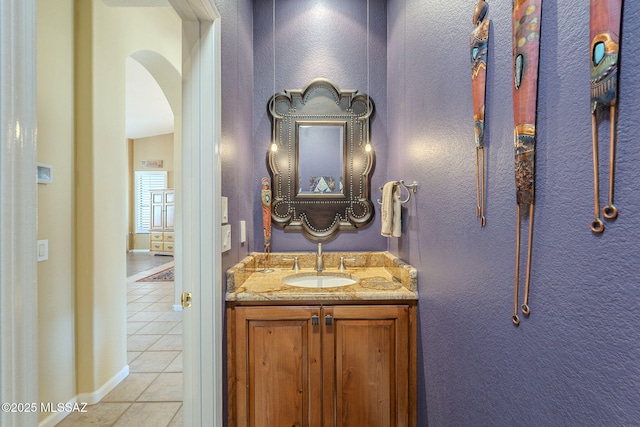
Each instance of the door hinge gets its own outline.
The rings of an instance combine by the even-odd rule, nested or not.
[[[192,306],[192,293],[190,292],[183,292],[181,295],[181,304],[183,308],[187,308]]]

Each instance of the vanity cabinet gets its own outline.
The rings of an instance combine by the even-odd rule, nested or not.
[[[228,309],[229,425],[239,427],[288,426],[297,427],[402,427],[415,426],[415,303],[404,304],[362,305],[239,306],[229,304]]]

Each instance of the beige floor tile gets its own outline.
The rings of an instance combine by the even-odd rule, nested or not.
[[[159,316],[155,319],[157,320],[162,321],[182,321],[182,312],[180,311],[169,311],[164,313],[163,313]],[[154,313],[156,312],[152,312],[150,313]]]
[[[179,322],[173,329],[168,332],[168,334],[182,334],[183,331],[182,326],[182,322]]]
[[[173,311],[173,303],[161,302],[155,302],[157,303],[153,303],[144,309],[146,311],[157,311],[164,312]]]
[[[127,297],[127,303],[133,302],[143,297],[140,295],[132,294],[128,294]]]
[[[165,368],[164,372],[183,372],[183,360],[182,353],[181,351],[172,362]]]
[[[150,351],[179,350],[182,350],[182,335],[174,335],[168,334],[161,337],[152,345],[149,348]]]
[[[58,427],[74,427],[97,426],[111,426],[131,405],[131,403],[99,403],[95,405],[87,406],[87,413],[75,412],[69,414],[66,418],[56,425]]]
[[[162,289],[157,289],[149,293],[149,295],[159,295],[163,297],[167,295],[169,290],[165,289],[160,288]]]
[[[161,337],[164,335],[130,335],[127,339],[127,351],[145,351]]]
[[[178,411],[181,405],[179,402],[146,402],[144,403],[133,403],[130,408],[126,411],[114,425],[120,427],[166,427]]]
[[[143,352],[137,351],[128,351],[127,354],[127,363],[130,364]]]
[[[129,366],[130,372],[139,372],[156,373],[164,371],[169,365],[169,364],[173,362],[180,352],[178,351],[145,351],[132,362]]]
[[[131,335],[135,333],[148,324],[149,322],[128,321],[127,324],[127,335]]]
[[[161,427],[169,425],[173,427],[183,426],[182,394],[182,313],[173,311],[174,299],[174,282],[136,282],[130,281],[127,285],[127,330],[128,336],[127,361],[131,373],[97,405],[89,406],[87,413],[71,413],[59,426],[144,426]]]
[[[155,290],[154,284],[151,282],[141,282],[135,283],[134,281],[134,288],[132,289],[143,289],[147,291],[147,293],[151,292]]]
[[[139,334],[166,334],[174,328],[179,322],[171,321],[173,322],[163,321],[152,321],[147,324],[144,328],[139,329],[136,333]],[[127,323],[132,323],[131,321]]]
[[[134,288],[135,289],[129,288],[127,292],[127,294],[128,296],[135,295],[141,296],[146,295],[150,292],[149,291],[148,289]]]
[[[165,298],[161,295],[144,295],[137,298],[136,302],[145,302],[154,303],[159,301],[163,298]]]
[[[140,312],[134,313],[129,315],[127,321],[151,321],[157,319],[163,313],[155,312],[148,312],[142,311],[144,312]],[[165,319],[168,320],[174,320],[172,319]]]
[[[152,286],[156,289],[163,289],[165,290],[170,289],[174,289],[175,285],[176,284],[172,281],[160,281],[156,282],[153,282]]]
[[[100,402],[134,402],[142,393],[156,378],[159,374],[151,373],[131,373],[109,393]]]
[[[179,411],[176,414],[172,420],[168,427],[183,427],[184,423],[183,422],[184,415],[183,414],[183,406],[181,406]]]
[[[183,397],[183,378],[182,373],[161,373],[137,399],[138,402],[153,401],[172,402],[181,402]]]
[[[132,302],[127,304],[127,311],[130,312],[136,312],[146,310],[151,304],[152,303],[144,302]]]

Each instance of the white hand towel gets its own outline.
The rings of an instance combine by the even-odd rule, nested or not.
[[[381,218],[381,235],[388,237],[401,237],[401,214],[400,189],[397,181],[390,181],[383,186],[382,195]]]
[[[393,193],[393,210],[392,233],[392,237],[401,237],[402,233],[401,218],[401,206],[400,195],[401,191],[400,189],[400,185],[395,185]]]

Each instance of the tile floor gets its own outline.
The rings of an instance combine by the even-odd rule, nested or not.
[[[126,254],[127,277],[130,277],[136,274],[168,263],[174,260],[173,256],[151,254],[147,251],[145,252],[130,252]]]
[[[64,427],[93,425],[97,426],[174,427],[183,425],[182,402],[182,313],[173,311],[174,295],[173,282],[137,282],[135,281],[173,265],[172,258],[165,258],[168,263],[135,274],[127,279],[128,338],[127,345],[127,352],[130,374],[97,404],[87,407],[87,413],[72,413],[56,426]],[[137,256],[138,266],[147,266],[158,264],[156,259],[145,260],[143,255]]]

